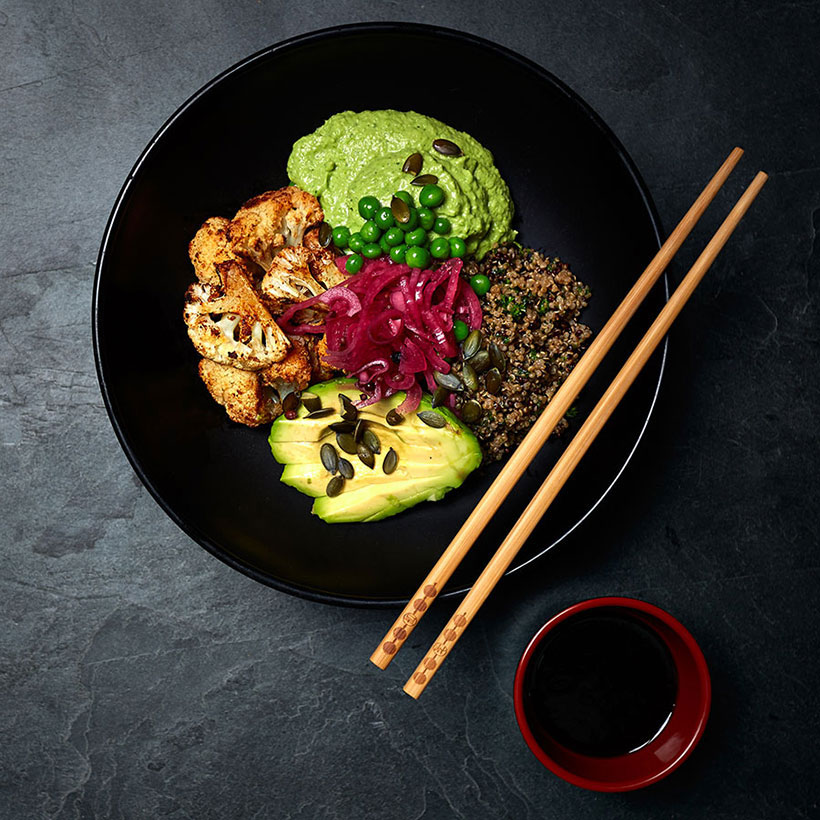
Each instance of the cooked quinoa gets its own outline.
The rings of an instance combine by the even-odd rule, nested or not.
[[[463,273],[468,277],[482,273],[490,279],[491,287],[483,299],[482,335],[489,341],[495,341],[506,357],[507,364],[500,390],[494,396],[482,389],[476,397],[484,413],[473,426],[488,463],[507,455],[518,445],[579,359],[591,334],[590,328],[578,321],[579,314],[589,301],[590,289],[575,277],[564,262],[531,249],[522,249],[512,245],[503,245],[492,250],[480,262],[472,261],[465,264]],[[559,434],[569,426],[565,417],[554,429]]]

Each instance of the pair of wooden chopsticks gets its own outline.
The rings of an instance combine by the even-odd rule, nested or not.
[[[535,456],[676,253],[743,155],[742,149],[735,148],[671,234],[562,385],[420,586],[415,596],[404,609],[371,657],[373,663],[384,669],[396,654],[481,532]],[[767,175],[761,171],[755,177],[696,261],[555,465],[544,482],[404,687],[404,691],[413,697],[418,698],[514,558],[664,336],[767,180]]]

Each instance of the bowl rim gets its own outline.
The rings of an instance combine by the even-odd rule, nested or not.
[[[689,631],[673,616],[659,607],[641,600],[627,597],[609,596],[584,600],[566,608],[549,619],[530,640],[517,665],[514,680],[514,711],[519,728],[529,748],[538,760],[555,774],[572,784],[589,790],[603,792],[620,792],[636,790],[657,782],[667,776],[681,765],[691,753],[702,737],[709,716],[711,704],[711,679],[703,652]],[[562,766],[549,755],[538,742],[531,729],[526,715],[524,703],[524,680],[528,666],[537,648],[546,636],[559,624],[579,613],[603,607],[619,607],[643,613],[659,620],[680,638],[694,663],[702,693],[697,716],[693,731],[678,753],[667,763],[661,764],[654,774],[617,781],[601,781],[580,775]]]
[[[102,272],[119,215],[129,198],[131,187],[145,161],[163,136],[186,111],[220,83],[235,74],[241,73],[254,63],[279,52],[322,41],[342,34],[367,34],[414,33],[439,36],[486,49],[531,71],[571,100],[608,142],[630,176],[649,217],[657,246],[661,247],[662,227],[656,206],[643,179],[630,155],[605,121],[582,97],[544,67],[506,47],[468,32],[436,25],[395,21],[351,23],[323,28],[292,36],[260,49],[223,70],[202,86],[177,107],[148,142],[129,172],[117,196],[106,223],[95,266],[91,308],[92,343],[97,377],[106,411],[118,441],[136,475],[166,515],[188,536],[212,555],[232,568],[262,584],[301,598],[327,604],[358,607],[393,607],[407,604],[407,598],[356,598],[304,587],[269,575],[232,555],[197,527],[179,516],[166,502],[148,475],[118,418],[116,400],[109,389],[105,373],[107,366],[101,340],[100,297]],[[584,513],[567,530],[526,560],[507,569],[506,577],[542,557],[579,527],[605,499],[628,466],[645,434],[656,407],[666,367],[669,339],[667,335],[661,348],[658,374],[646,416],[631,448],[610,482]],[[469,590],[470,586],[445,591],[441,597],[462,595]],[[661,278],[666,302],[670,296],[668,275],[665,271]]]

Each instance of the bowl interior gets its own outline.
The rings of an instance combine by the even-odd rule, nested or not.
[[[701,737],[708,717],[711,695],[709,674],[702,652],[687,630],[667,613],[647,603],[630,599],[608,598],[585,602],[562,612],[543,627],[526,650],[517,670],[515,685],[515,708],[519,725],[530,748],[542,763],[564,779],[585,788],[601,791],[625,791],[643,787],[663,778],[683,762]],[[668,722],[651,742],[629,754],[610,757],[596,757],[579,754],[567,748],[543,731],[530,717],[530,709],[525,692],[524,681],[529,664],[540,644],[558,624],[578,613],[602,606],[623,606],[658,634],[671,653],[677,674],[678,690],[674,708]]]
[[[95,287],[95,348],[104,398],[121,443],[141,479],[173,519],[206,549],[254,578],[287,591],[330,602],[383,604],[406,601],[498,472],[498,465],[481,468],[458,491],[379,523],[327,525],[309,514],[312,500],[278,483],[282,468],[270,456],[264,428],[251,429],[231,423],[196,376],[197,357],[182,321],[183,294],[193,278],[186,246],[201,223],[213,214],[230,216],[252,195],[287,184],[286,163],[293,142],[340,109],[410,108],[466,130],[491,149],[514,197],[521,240],[565,259],[594,293],[583,319],[598,331],[659,246],[652,206],[624,151],[585,105],[543,71],[508,52],[469,37],[426,27],[386,25],[352,27],[309,35],[272,48],[231,69],[186,103],[160,132],[137,163],[112,214],[100,254]],[[518,566],[560,539],[588,513],[616,479],[640,437],[653,403],[663,364],[659,353],[644,371],[513,566]],[[466,588],[506,534],[566,443],[550,441],[450,582],[449,592]],[[602,392],[666,296],[660,282],[578,402],[581,417]],[[397,91],[395,65],[403,60],[411,66],[437,53],[437,83]]]

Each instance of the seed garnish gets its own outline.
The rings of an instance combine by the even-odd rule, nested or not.
[[[366,445],[362,443],[357,446],[357,455],[360,461],[372,470],[375,465],[375,456]]]
[[[506,358],[498,345],[494,342],[490,342],[488,348],[490,357],[493,367],[497,368],[500,373],[503,374],[506,368]]]
[[[434,408],[446,404],[451,394],[446,388],[439,386],[433,394],[432,405]]]
[[[322,222],[319,227],[318,236],[318,240],[321,247],[326,247],[329,245],[332,238],[332,229],[329,223],[326,222]]]
[[[487,373],[485,377],[485,385],[487,392],[494,395],[498,392],[501,386],[502,380],[501,374],[497,368],[492,368]]]
[[[345,453],[356,455],[358,447],[353,435],[349,433],[337,433],[336,440],[338,445]]]
[[[485,350],[479,350],[475,355],[470,358],[470,365],[476,373],[482,373],[490,367],[491,363],[489,353]]]
[[[465,422],[470,423],[477,421],[480,417],[482,413],[482,407],[476,400],[469,400],[462,406],[461,411],[462,418]]]
[[[354,468],[349,460],[342,458],[338,458],[338,470],[341,476],[348,480],[354,478]]]
[[[379,454],[381,451],[380,441],[374,432],[369,429],[363,431],[361,442],[374,454]]]
[[[393,473],[397,467],[398,457],[392,446],[386,454],[382,466],[383,472],[388,475]]]
[[[355,421],[358,416],[358,410],[350,399],[343,393],[339,393],[340,399],[341,410],[340,414],[345,421]]]
[[[403,224],[408,222],[410,219],[410,208],[404,200],[394,196],[391,200],[391,204],[390,206],[393,217],[399,222]]]
[[[481,347],[482,337],[480,330],[476,329],[469,333],[462,344],[462,356],[465,361],[475,356]]]
[[[319,396],[313,393],[304,390],[301,395],[302,402],[308,411],[312,412],[321,408],[321,400]]]
[[[320,408],[308,413],[305,418],[309,419],[313,419],[325,417],[333,413],[334,412],[332,408]]]
[[[405,173],[411,174],[415,176],[420,173],[423,161],[421,153],[416,152],[407,157],[403,165],[402,170]]]
[[[475,371],[469,363],[465,363],[462,367],[462,380],[465,386],[470,391],[475,393],[478,389],[478,380]]]
[[[340,494],[343,488],[345,480],[340,474],[330,479],[326,488],[326,495],[329,497],[334,497]]]
[[[335,473],[338,466],[338,455],[334,447],[328,443],[324,443],[320,449],[320,458],[323,465],[331,474]]]
[[[432,411],[421,411],[417,412],[418,418],[424,423],[431,427],[439,429],[446,426],[446,421],[443,416],[436,412],[431,410]]]
[[[430,184],[434,184],[438,182],[438,177],[434,175],[430,174],[424,174],[415,177],[411,182],[412,185],[423,187],[425,185]]]
[[[451,141],[443,138],[439,138],[434,140],[432,144],[433,149],[444,155],[451,156],[461,156],[464,154],[458,145]]]
[[[435,371],[433,375],[436,383],[440,386],[454,392],[462,390],[463,386],[460,380],[454,374],[450,373],[446,374]]]
[[[291,392],[285,396],[282,403],[283,411],[286,418],[291,420],[295,418],[300,404],[300,396],[295,392]]]

